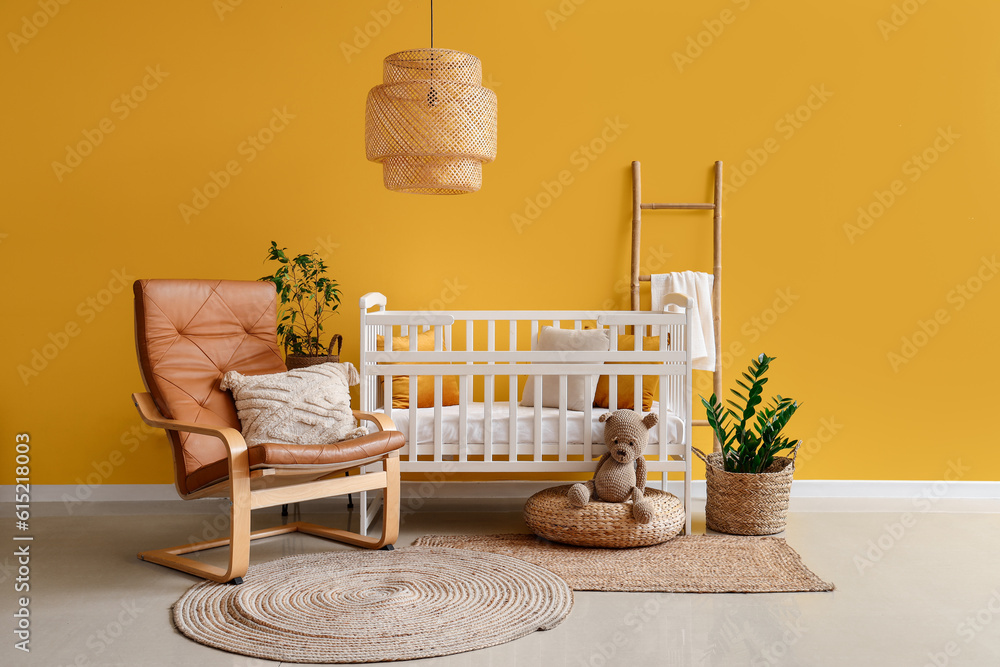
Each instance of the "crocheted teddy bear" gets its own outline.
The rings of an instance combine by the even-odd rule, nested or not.
[[[656,413],[650,413],[644,417],[632,410],[625,409],[601,415],[599,421],[605,423],[604,439],[609,451],[600,457],[593,480],[572,485],[567,495],[569,502],[576,507],[584,507],[592,497],[607,502],[624,502],[631,498],[633,502],[632,513],[637,523],[649,523],[653,517],[653,509],[651,503],[643,498],[647,473],[646,462],[642,455],[648,441],[648,431],[659,422]]]

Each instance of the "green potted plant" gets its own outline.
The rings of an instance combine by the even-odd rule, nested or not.
[[[794,468],[795,452],[800,442],[783,436],[782,431],[800,406],[795,400],[777,395],[765,407],[761,396],[770,364],[775,358],[762,354],[755,359],[737,383],[745,394],[735,389],[731,390],[737,400],[729,400],[726,408],[714,393],[709,400],[701,399],[707,413],[707,419],[721,446],[721,451],[708,455],[695,448],[695,452],[706,464],[706,524],[710,529],[731,534],[750,535],[768,535],[784,531]],[[790,449],[790,457],[778,455]]]
[[[279,248],[273,240],[265,261],[277,261],[278,266],[273,275],[264,276],[258,280],[272,282],[275,286],[280,304],[277,328],[278,342],[284,347],[287,367],[291,369],[329,362],[338,362],[342,343],[341,334],[332,335],[327,346],[322,340],[325,320],[338,309],[341,294],[338,282],[326,276],[327,266],[317,252],[288,257],[285,248]],[[335,343],[338,351],[333,351]]]

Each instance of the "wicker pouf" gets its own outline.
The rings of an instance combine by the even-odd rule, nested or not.
[[[551,541],[581,546],[626,548],[659,544],[677,536],[685,524],[685,513],[681,501],[672,494],[647,487],[644,497],[654,506],[654,520],[647,524],[639,524],[632,518],[632,502],[612,503],[593,500],[582,508],[573,507],[565,497],[572,485],[564,485],[543,490],[531,496],[525,504],[524,519],[529,528],[537,535]]]

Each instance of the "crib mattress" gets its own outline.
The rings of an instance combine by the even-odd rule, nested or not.
[[[485,403],[470,403],[467,407],[467,431],[469,444],[484,444]],[[509,402],[494,403],[492,411],[492,441],[496,444],[509,444]],[[517,406],[517,443],[522,444],[534,444],[535,407]],[[541,412],[541,439],[544,444],[559,443],[559,408],[538,408]],[[442,406],[442,442],[452,444],[459,443],[459,406]],[[417,408],[417,444],[434,443],[434,408]],[[567,444],[583,444],[585,412],[567,411]],[[682,419],[668,410],[666,414],[667,443],[683,442],[684,424]],[[600,416],[609,410],[601,408],[593,408],[589,426],[593,443],[603,443],[604,424],[598,421]],[[397,428],[410,441],[410,411],[406,409],[392,410],[391,417]],[[659,424],[650,431],[650,444],[659,443]],[[658,403],[653,403],[651,412],[659,413]]]

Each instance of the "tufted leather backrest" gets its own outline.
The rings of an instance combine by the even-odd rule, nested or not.
[[[218,386],[222,375],[231,369],[250,375],[282,372],[286,369],[276,343],[276,295],[273,283],[248,281],[159,279],[134,282],[136,348],[144,383],[164,416],[181,421],[241,429],[232,396]],[[226,448],[218,439],[208,436],[170,431],[178,491],[188,494],[187,477],[196,470],[226,458]]]

